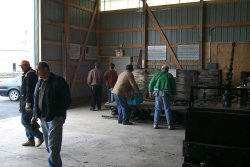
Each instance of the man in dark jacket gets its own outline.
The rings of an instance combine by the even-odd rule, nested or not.
[[[46,62],[39,62],[37,69],[37,75],[41,78],[36,85],[34,96],[34,102],[33,117],[31,122],[36,122],[37,118],[40,118],[41,122],[42,130],[43,128],[44,138],[45,142],[48,153],[48,161],[49,167],[62,167],[62,162],[60,154],[61,151],[63,127],[66,117],[66,112],[70,104],[71,100],[69,87],[67,83],[63,78],[52,73],[49,66]]]
[[[32,114],[33,103],[34,105],[33,95],[38,78],[35,71],[30,67],[30,63],[28,61],[24,60],[21,63],[20,67],[21,67],[23,71],[22,80],[21,90],[20,107],[20,111],[22,115],[21,117],[21,121],[24,127],[25,127],[26,135],[28,139],[28,141],[21,145],[26,146],[35,146],[35,142],[34,137],[36,137],[38,138],[38,142],[37,147],[39,147],[43,142],[43,135],[39,130],[38,128],[32,128],[30,120],[31,120],[33,113]]]

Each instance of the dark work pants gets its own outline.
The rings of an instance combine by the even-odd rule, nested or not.
[[[95,109],[96,105],[98,109],[101,109],[101,99],[102,91],[102,87],[101,85],[97,85],[95,86],[90,86],[91,92],[90,90],[91,94],[91,108],[94,109]]]

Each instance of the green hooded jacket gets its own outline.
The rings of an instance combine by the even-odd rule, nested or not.
[[[165,71],[161,71],[161,72],[156,73],[150,81],[149,84],[148,89],[151,94],[154,91],[168,91],[173,95],[177,94],[176,93],[176,85],[175,80],[172,74],[169,73]]]

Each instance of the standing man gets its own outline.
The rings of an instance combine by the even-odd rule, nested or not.
[[[35,146],[35,141],[34,137],[38,138],[38,142],[37,147],[39,147],[43,142],[44,141],[42,132],[40,132],[38,128],[32,128],[31,122],[30,121],[33,115],[32,111],[34,103],[33,95],[38,78],[35,71],[30,67],[30,63],[28,61],[24,60],[23,60],[20,65],[21,68],[23,72],[22,78],[21,93],[20,103],[21,121],[22,124],[25,128],[25,130],[28,141],[21,145],[24,146]]]
[[[176,93],[176,87],[175,80],[172,74],[168,73],[169,67],[167,66],[162,66],[162,71],[155,74],[151,80],[149,84],[149,93],[151,97],[154,96],[155,96],[155,104],[154,123],[154,128],[157,129],[159,128],[158,124],[159,124],[160,115],[161,113],[162,105],[164,106],[165,116],[166,114],[167,126],[170,131],[171,130],[173,129],[173,123],[172,116],[170,110],[170,103],[172,99],[173,101],[173,97]]]
[[[110,104],[113,100],[111,93],[113,88],[114,88],[116,82],[118,77],[117,72],[113,69],[115,68],[115,64],[111,63],[110,65],[110,69],[109,70],[105,72],[104,77],[106,85],[107,91],[108,101]]]
[[[48,161],[49,167],[62,167],[62,162],[60,154],[61,150],[62,141],[63,133],[63,125],[65,121],[66,117],[66,112],[70,104],[71,100],[69,87],[67,83],[63,78],[52,73],[49,66],[46,62],[39,62],[37,69],[38,76],[41,78],[36,85],[34,96],[34,104],[33,117],[31,122],[35,122],[40,117],[42,127],[44,134],[44,138],[46,146],[48,153]]]
[[[100,63],[98,62],[95,63],[95,68],[89,71],[87,81],[88,86],[89,84],[91,95],[91,106],[90,110],[94,112],[96,105],[98,110],[101,110],[101,101],[102,91],[103,77],[103,73],[100,69]]]
[[[139,90],[138,86],[135,81],[134,76],[132,72],[133,70],[133,66],[131,65],[127,65],[126,67],[126,71],[125,71],[118,76],[118,79],[116,83],[112,92],[114,93],[115,102],[117,103],[118,113],[118,124],[123,123],[123,125],[132,125],[131,121],[130,123],[129,120],[129,107],[127,103],[127,99],[129,99],[133,97],[135,91],[138,92],[139,92]]]

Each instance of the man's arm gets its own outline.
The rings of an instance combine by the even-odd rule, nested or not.
[[[87,84],[90,85],[92,81],[92,71],[93,70],[89,71],[87,79]]]
[[[132,73],[131,76],[129,78],[130,85],[134,88],[133,89],[137,91],[138,93],[139,91],[139,89],[137,83],[135,81],[134,76]]]
[[[148,88],[149,93],[152,93],[154,89],[154,87],[156,83],[156,78],[157,74],[155,74],[151,79],[149,83]]]
[[[31,108],[32,107],[31,104],[32,104],[34,99],[33,98],[35,86],[37,82],[37,78],[36,75],[32,75],[32,72],[26,76],[26,108],[25,106],[26,111],[32,111]]]
[[[37,111],[38,105],[38,100],[37,102],[38,96],[38,90],[41,82],[39,81],[41,80],[39,80],[36,85],[35,87],[34,96],[33,95],[34,100],[33,113],[34,120],[35,119],[37,119],[38,115]]]

